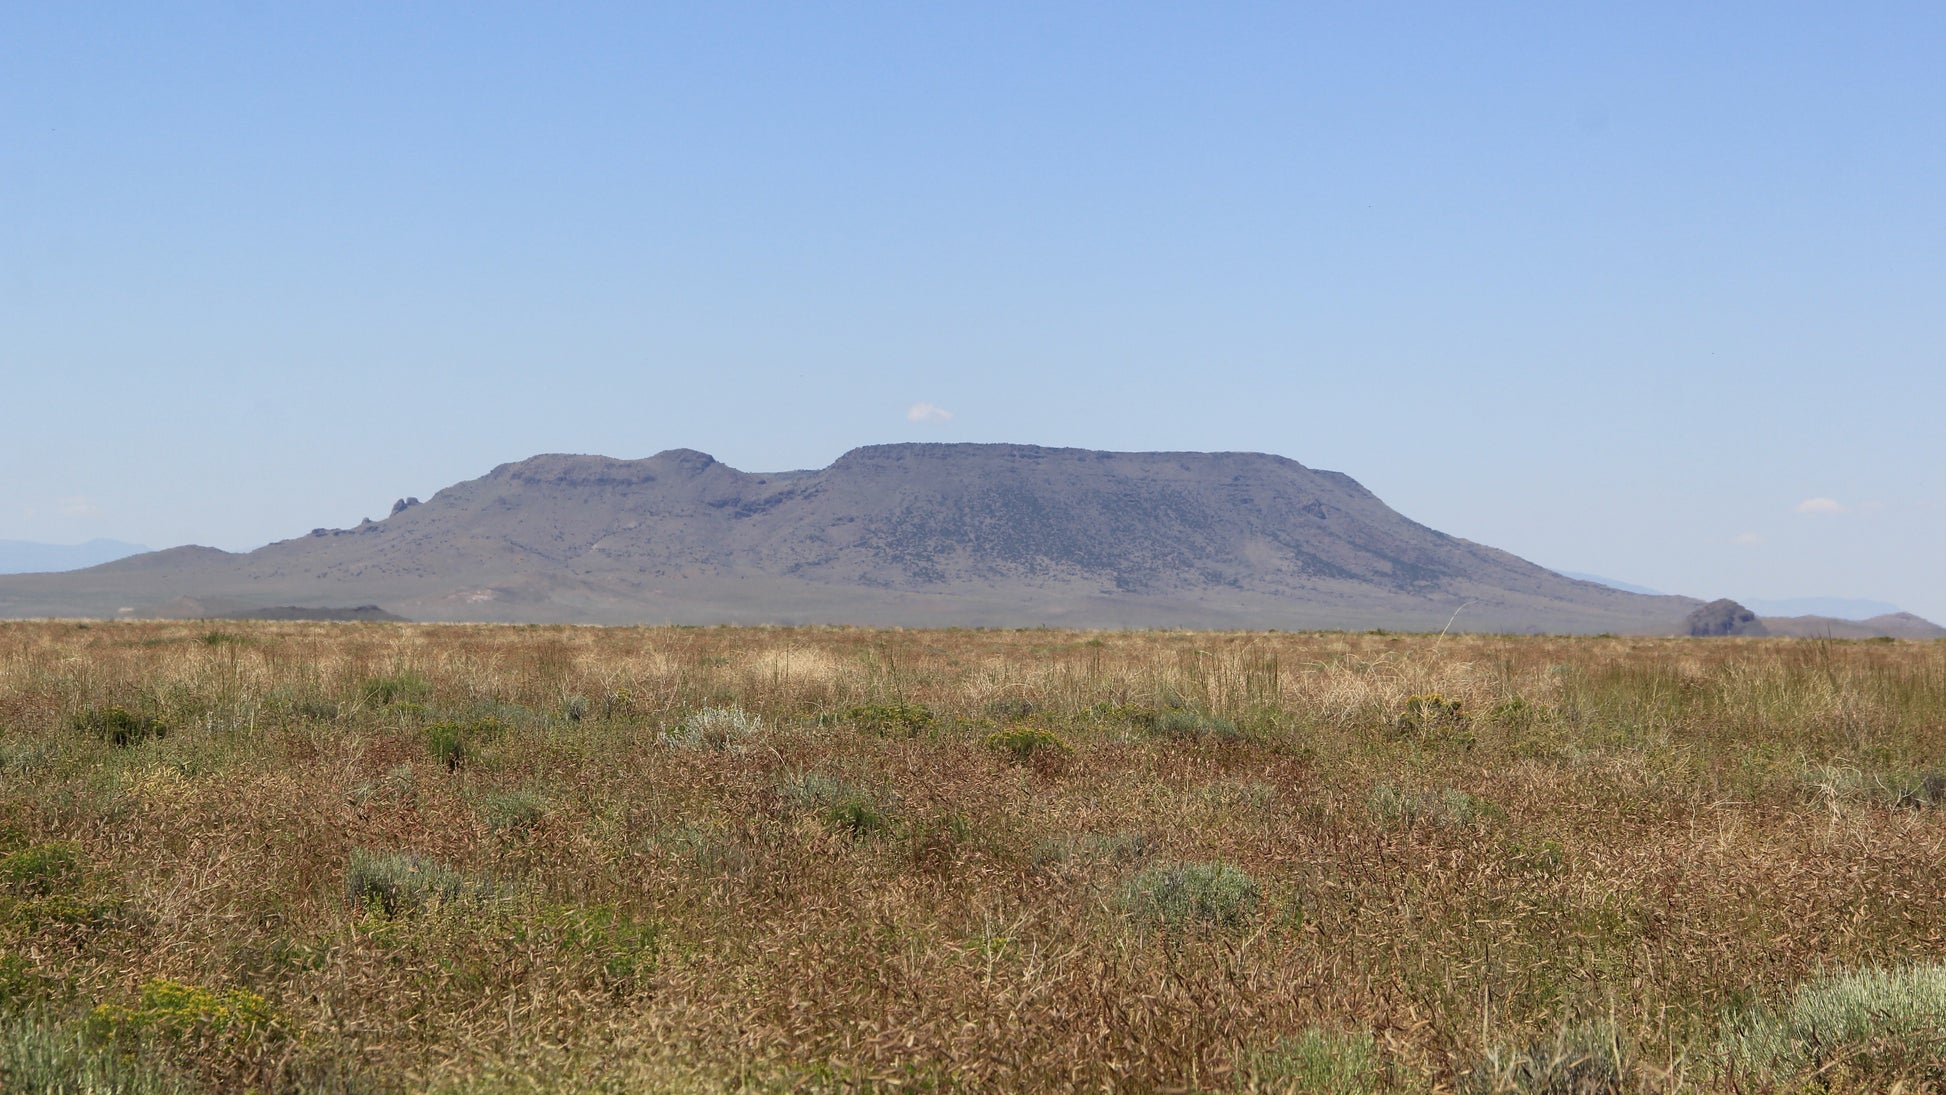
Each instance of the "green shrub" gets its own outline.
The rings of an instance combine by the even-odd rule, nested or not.
[[[151,739],[165,738],[170,730],[168,723],[160,717],[132,712],[119,704],[103,707],[90,707],[72,717],[70,724],[74,729],[92,734],[117,747],[129,747]]]
[[[845,711],[845,719],[861,730],[884,737],[907,738],[918,736],[933,724],[934,716],[931,710],[921,705],[905,703],[854,706]]]
[[[1870,968],[1825,976],[1800,987],[1781,1014],[1760,1009],[1728,1021],[1723,1040],[1727,1065],[1738,1073],[1753,1073],[1771,1083],[1815,1075],[1844,1075],[1859,1083],[1876,1084],[1895,1080],[1918,1081],[1928,1090],[1946,1084],[1946,963],[1935,962],[1896,968]]]
[[[497,895],[497,888],[487,881],[471,878],[446,864],[415,853],[380,853],[354,848],[346,871],[346,894],[349,905],[363,913],[394,919],[414,914],[431,905],[467,900],[483,900]]]
[[[1379,1090],[1384,1078],[1384,1066],[1375,1040],[1369,1032],[1346,1032],[1310,1027],[1297,1036],[1281,1040],[1266,1050],[1245,1055],[1239,1062],[1239,1073],[1250,1090],[1302,1095],[1366,1095]]]
[[[1239,869],[1221,862],[1161,864],[1141,870],[1123,888],[1117,901],[1124,913],[1136,922],[1175,929],[1202,926],[1230,929],[1242,927],[1261,904],[1261,888],[1254,878]]]
[[[78,853],[73,847],[65,844],[40,844],[17,850],[0,858],[0,885],[13,894],[24,897],[36,897],[72,891],[81,881],[83,873]]]
[[[665,745],[687,749],[717,751],[741,751],[760,735],[763,729],[762,719],[738,707],[705,707],[688,715],[675,727],[664,732],[659,739]]]
[[[986,747],[1007,755],[1015,764],[1059,762],[1072,754],[1072,750],[1065,741],[1050,731],[1028,726],[1017,726],[990,734],[985,740]]]

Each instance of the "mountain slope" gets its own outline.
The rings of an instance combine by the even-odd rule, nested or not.
[[[906,445],[861,447],[819,471],[748,474],[687,449],[638,460],[548,454],[508,465],[353,529],[321,530],[238,556],[199,547],[153,553],[71,574],[0,578],[0,615],[179,614],[269,606],[374,604],[416,619],[601,622],[837,622],[913,624],[1441,629],[1668,632],[1698,601],[1642,596],[1566,578],[1508,554],[1409,522],[1347,476],[1252,453],[1112,453],[1013,445]]]

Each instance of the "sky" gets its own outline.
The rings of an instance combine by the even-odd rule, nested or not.
[[[361,518],[542,451],[637,457],[687,446],[751,472],[821,467],[856,445],[905,441],[999,441],[1121,450],[1262,450],[1351,475],[1412,520],[1556,567],[1702,597],[1868,596],[1946,622],[1946,7],[1938,4],[856,3],[144,3],[0,5],[0,539],[209,544],[237,551]]]

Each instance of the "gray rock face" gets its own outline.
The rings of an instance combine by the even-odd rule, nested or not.
[[[1763,622],[1750,610],[1730,599],[1719,599],[1701,606],[1686,616],[1684,622],[1687,634],[1693,636],[1764,636],[1770,634]]]

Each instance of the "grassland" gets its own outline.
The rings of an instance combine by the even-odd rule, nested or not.
[[[392,1092],[929,1090],[1434,1091],[1877,1091],[1946,1085],[1946,736],[1946,643],[1152,632],[629,629],[297,623],[0,624],[0,1077],[11,1090]]]

